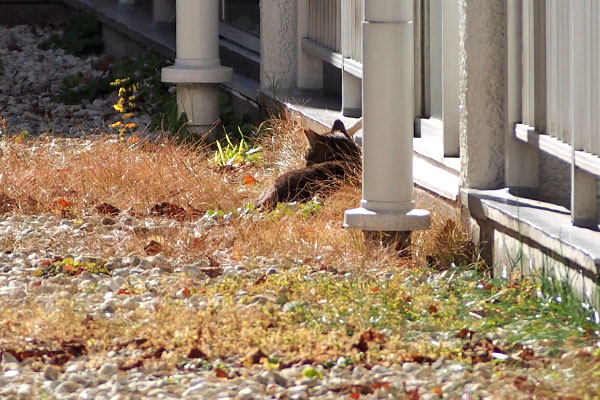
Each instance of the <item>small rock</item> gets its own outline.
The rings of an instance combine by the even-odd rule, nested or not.
[[[5,364],[12,363],[16,363],[18,364],[19,362],[12,354],[7,352],[3,352],[2,357],[2,363]]]
[[[236,396],[236,400],[249,400],[253,398],[253,393],[252,389],[248,388],[244,388],[238,392],[238,395]]]
[[[76,382],[72,381],[65,381],[57,386],[55,390],[59,393],[72,393],[76,391],[76,390],[80,388],[80,384]]]
[[[107,376],[111,376],[117,373],[118,371],[118,367],[116,364],[112,363],[107,363],[103,365],[102,365],[98,372],[99,372],[100,375]]]
[[[43,371],[43,375],[46,380],[53,380],[51,381],[58,379],[60,373],[57,368],[51,365],[47,365]]]

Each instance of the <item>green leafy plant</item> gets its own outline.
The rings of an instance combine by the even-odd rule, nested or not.
[[[237,164],[242,164],[248,162],[253,162],[257,160],[261,157],[261,147],[253,147],[246,141],[240,127],[238,130],[241,138],[238,143],[234,143],[228,134],[225,135],[225,140],[226,144],[222,144],[220,140],[216,142],[217,150],[214,155],[213,160],[214,163],[220,166],[227,166]]]

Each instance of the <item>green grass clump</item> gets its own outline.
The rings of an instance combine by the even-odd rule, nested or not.
[[[38,49],[45,50],[53,48],[62,48],[68,53],[82,58],[94,54],[101,54],[104,49],[101,24],[94,14],[87,14],[77,15],[69,19],[64,27],[62,35],[54,34],[49,38],[38,45]]]

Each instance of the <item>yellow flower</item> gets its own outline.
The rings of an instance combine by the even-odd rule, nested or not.
[[[131,112],[130,112],[128,113],[127,113],[124,115],[123,116],[124,119],[131,118],[135,116],[135,113]]]
[[[110,124],[111,129],[112,128],[115,128],[123,125],[122,121],[117,121],[112,124]]]
[[[125,110],[122,104],[117,104],[113,105],[113,108],[121,113],[124,113],[125,111]]]
[[[137,127],[137,123],[128,123],[124,126],[127,128],[132,129],[136,127]]]
[[[125,88],[121,87],[119,90],[118,95],[120,97],[122,97],[126,92]]]

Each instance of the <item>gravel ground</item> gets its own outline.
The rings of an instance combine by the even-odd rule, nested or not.
[[[61,49],[39,50],[37,45],[52,35],[56,31],[48,27],[22,25],[8,28],[0,26],[0,115],[7,120],[10,132],[17,133],[28,131],[30,135],[57,134],[68,137],[78,137],[106,131],[107,123],[114,122],[117,118],[112,106],[116,101],[116,95],[90,102],[84,100],[82,104],[70,105],[58,103],[54,100],[64,79],[69,76],[78,75],[91,79],[101,76],[104,72],[92,69],[91,64],[98,57],[94,56],[82,58],[67,54]],[[140,122],[144,125],[150,120],[147,116],[141,120],[133,120],[129,122]]]
[[[52,398],[59,399],[261,399],[417,398],[424,399],[452,398],[461,399],[490,398],[523,399],[532,398],[529,393],[515,389],[514,376],[528,376],[528,369],[515,367],[509,380],[503,379],[493,363],[481,363],[473,366],[442,358],[430,364],[407,363],[388,366],[373,366],[370,370],[361,366],[349,367],[341,360],[333,367],[323,371],[323,379],[308,379],[303,376],[305,365],[270,371],[261,366],[238,367],[234,359],[220,361],[228,367],[229,379],[218,378],[213,371],[205,370],[190,362],[178,371],[161,366],[125,368],[126,364],[137,356],[135,349],[103,354],[81,355],[62,365],[38,365],[27,360],[20,361],[4,351],[0,364],[0,399]],[[22,307],[26,299],[49,307],[64,298],[72,299],[94,318],[109,318],[116,313],[126,315],[138,308],[151,308],[165,296],[151,290],[139,295],[125,295],[118,293],[127,282],[139,281],[148,288],[180,279],[182,274],[193,277],[204,277],[201,265],[182,265],[175,259],[168,259],[160,255],[147,257],[119,252],[119,242],[139,229],[158,229],[174,222],[155,218],[139,219],[127,215],[112,217],[87,217],[80,221],[61,219],[54,215],[26,216],[0,215],[0,239],[10,237],[17,241],[37,243],[38,249],[0,255],[0,304],[4,309]],[[4,71],[0,79],[0,116],[5,117],[13,130],[41,134],[48,131],[76,137],[104,128],[106,116],[112,112],[113,99],[99,99],[90,104],[69,106],[55,103],[53,97],[64,76],[80,73],[90,77],[100,73],[90,69],[91,58],[83,59],[64,54],[61,50],[40,51],[35,45],[52,33],[49,29],[35,26],[19,26],[12,28],[0,27],[0,56]],[[54,254],[49,248],[54,238],[64,235],[73,239],[68,253],[75,255],[86,254],[78,239],[95,234],[99,239],[115,244],[111,255],[78,256],[81,261],[104,262],[113,275],[83,273],[74,279],[61,274],[41,280],[35,273],[40,267],[65,254]],[[264,267],[249,271],[236,265],[223,266],[223,276],[234,275],[254,281],[258,275],[278,273],[276,260],[266,260]],[[207,303],[179,292],[174,295],[191,308],[207,307]],[[180,228],[192,231],[203,228],[211,220],[204,218],[183,224]],[[542,354],[544,350],[540,344],[530,343],[536,352]],[[211,283],[218,284],[222,277],[214,277]],[[406,394],[417,389],[420,396]],[[332,273],[331,279],[345,279]],[[78,139],[83,147],[86,139]]]

